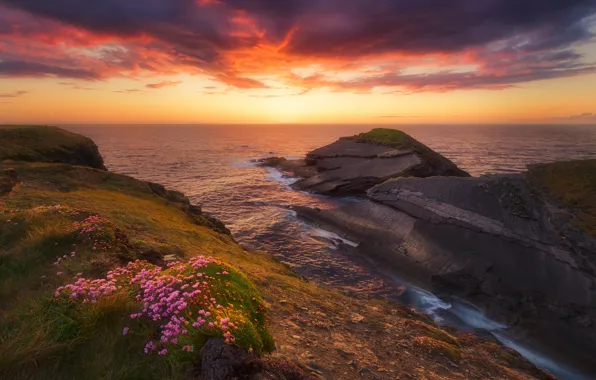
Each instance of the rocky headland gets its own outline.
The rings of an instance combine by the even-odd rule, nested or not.
[[[159,185],[107,171],[93,141],[53,127],[0,127],[0,339],[0,378],[7,379],[281,379],[553,379],[510,349],[478,337],[436,325],[429,317],[395,303],[344,294],[305,280],[265,252],[248,252],[236,243],[220,221],[204,213],[183,195]],[[394,208],[371,200],[371,204],[394,216]],[[379,237],[394,232],[379,224]],[[374,226],[374,221],[363,214],[363,223]],[[429,265],[420,269],[434,273],[436,266]],[[578,303],[584,292],[574,296]]]
[[[331,144],[308,153],[304,160],[288,160],[278,157],[262,159],[258,163],[264,166],[274,166],[290,172],[301,179],[292,185],[295,189],[330,195],[364,195],[368,189],[389,179],[404,176],[426,177],[437,176],[446,176],[469,177],[468,173],[460,169],[451,161],[401,131],[377,129],[370,132],[351,137],[344,137]]]
[[[295,207],[295,211],[310,222],[358,243],[357,251],[396,275],[445,297],[461,298],[480,308],[488,317],[510,326],[510,331],[552,356],[596,377],[596,363],[593,359],[596,341],[596,160],[557,163],[531,166],[526,173],[514,175],[490,175],[472,178],[448,160],[399,131],[381,129],[338,141],[309,153],[305,160],[291,161],[277,158],[266,162],[301,178],[294,186],[298,189],[324,194],[363,196],[361,201],[330,210]]]

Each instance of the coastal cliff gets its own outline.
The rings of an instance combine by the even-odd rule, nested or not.
[[[87,139],[55,128],[0,127],[0,136],[11,136],[0,143],[0,379],[98,379],[102,378],[185,379],[304,379],[487,378],[552,379],[510,349],[474,336],[438,327],[428,317],[391,302],[349,296],[304,280],[265,252],[248,252],[235,243],[223,223],[201,211],[182,194],[156,184],[106,171],[94,143]],[[45,141],[30,138],[32,133]]]
[[[358,243],[357,252],[395,274],[446,298],[462,298],[483,310],[488,317],[510,326],[510,330],[549,355],[596,376],[596,369],[592,354],[596,351],[596,243],[594,237],[596,193],[596,159],[531,166],[527,173],[515,175],[490,175],[477,178],[448,176],[418,176],[414,173],[401,174],[368,189],[362,201],[327,210],[295,207],[295,212],[312,223]]]
[[[90,167],[105,170],[103,160],[95,143],[89,138],[54,127],[16,126],[0,126],[0,160],[10,160],[34,162],[63,163]]]

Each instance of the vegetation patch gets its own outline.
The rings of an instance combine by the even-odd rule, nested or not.
[[[427,350],[431,353],[444,356],[452,361],[456,362],[461,359],[461,353],[457,347],[453,345],[437,339],[430,337],[426,336],[422,336],[415,339],[416,344],[422,347]]]
[[[86,137],[54,127],[32,126],[0,126],[0,161],[4,160],[50,162],[61,162],[94,167],[100,169],[104,169],[103,161],[94,142]]]
[[[410,328],[416,329],[422,333],[440,341],[450,344],[454,346],[459,346],[460,344],[457,338],[445,331],[418,320],[407,320],[406,325]]]
[[[596,160],[582,160],[578,161],[559,162],[548,164],[534,165],[530,166],[527,175],[530,180],[541,188],[546,190],[565,206],[572,210],[576,217],[572,222],[579,228],[596,237]]]
[[[176,355],[182,352],[192,352],[203,344],[208,337],[223,337],[226,343],[234,343],[241,347],[259,354],[273,350],[273,341],[265,326],[265,307],[258,293],[246,278],[235,270],[217,262],[211,257],[198,256],[192,258],[186,263],[178,262],[169,264],[169,268],[163,269],[144,261],[135,261],[122,268],[114,269],[107,274],[106,278],[93,280],[78,277],[74,283],[59,287],[54,294],[58,303],[76,303],[78,307],[84,308],[86,304],[95,304],[99,301],[116,293],[121,293],[139,304],[138,312],[130,314],[130,320],[140,320],[143,327],[137,330],[128,326],[122,326],[122,335],[132,333],[145,335],[147,340],[144,350],[144,354],[155,353],[162,355],[170,354]]]

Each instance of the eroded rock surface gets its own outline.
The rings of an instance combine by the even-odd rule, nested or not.
[[[359,243],[358,251],[410,281],[433,289],[438,294],[465,298],[485,310],[488,316],[514,326],[531,340],[553,348],[553,355],[563,354],[567,360],[596,375],[596,365],[590,357],[596,349],[596,241],[586,234],[580,233],[559,217],[552,205],[528,183],[523,175],[471,178],[436,177],[428,178],[404,178],[388,181],[369,190],[367,200],[333,210],[295,209],[302,217]]]
[[[260,164],[264,166],[274,166],[303,178],[292,185],[295,189],[324,194],[345,195],[362,195],[370,188],[391,178],[412,176],[417,177],[444,176],[457,176],[466,177],[470,175],[458,168],[454,163],[402,132],[394,130],[377,129],[365,134],[352,137],[344,137],[333,143],[308,153],[304,160],[288,160],[276,157],[261,160]],[[372,139],[380,130],[393,139],[381,140]]]
[[[294,363],[282,359],[269,357],[263,358],[259,358],[235,346],[227,344],[221,339],[209,339],[202,349],[200,379],[205,380],[314,380],[318,378],[299,367]]]

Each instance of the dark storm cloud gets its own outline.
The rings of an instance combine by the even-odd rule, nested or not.
[[[257,42],[251,39],[230,36],[225,32],[230,10],[243,10],[259,24],[265,27],[270,37],[280,38],[296,26],[298,30],[287,47],[289,52],[319,55],[340,54],[345,56],[392,51],[414,52],[457,51],[468,47],[480,45],[526,33],[535,33],[532,40],[527,41],[527,49],[544,49],[564,46],[591,37],[588,29],[580,21],[596,11],[596,2],[592,0],[390,0],[305,0],[274,1],[268,0],[222,0],[203,7],[196,7],[200,0],[149,0],[139,1],[103,0],[87,2],[76,0],[0,0],[3,3],[92,31],[121,35],[135,35],[147,33],[190,50],[213,50],[203,58],[209,61],[217,56],[217,48],[225,49]]]
[[[17,36],[50,33],[61,25],[78,28],[96,38],[116,37],[125,48],[102,52],[102,63],[108,62],[109,71],[104,67],[57,65],[45,61],[6,59],[0,42],[0,76],[53,76],[82,79],[94,79],[114,75],[115,70],[144,70],[163,73],[170,66],[173,73],[191,68],[220,82],[240,89],[269,88],[268,84],[248,76],[259,73],[259,54],[265,51],[277,51],[284,56],[282,66],[299,60],[314,65],[320,60],[362,60],[376,55],[398,56],[453,55],[473,51],[469,58],[479,67],[476,73],[456,73],[448,72],[426,75],[402,75],[397,69],[356,81],[309,80],[314,85],[325,85],[340,89],[362,90],[368,86],[404,86],[415,91],[430,88],[445,90],[461,88],[504,87],[528,81],[570,76],[593,72],[594,67],[582,62],[582,56],[573,49],[575,44],[592,40],[596,0],[289,0],[285,1],[259,0],[101,0],[91,1],[69,0],[0,0],[0,36]],[[49,22],[18,21],[2,17],[2,4]],[[249,50],[254,54],[251,70],[244,70],[229,54]],[[145,51],[162,54],[159,60]],[[84,37],[79,37],[78,43],[84,44]],[[278,48],[262,50],[263,46]]]
[[[304,20],[300,31],[287,47],[291,51],[307,54],[317,54],[349,56],[355,54],[367,54],[393,51],[423,53],[430,52],[455,52],[466,48],[482,46],[495,41],[524,36],[518,47],[528,51],[564,47],[571,43],[588,39],[591,35],[583,21],[589,15],[595,12],[596,2],[592,0],[459,0],[376,1],[353,0],[349,1],[327,1],[318,6],[320,12]]]
[[[55,66],[37,62],[18,61],[8,60],[0,60],[0,77],[36,77],[53,76],[57,77],[78,79],[93,80],[99,79],[99,74],[96,72],[90,71],[83,68],[74,68]]]

